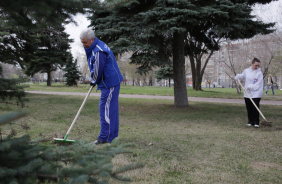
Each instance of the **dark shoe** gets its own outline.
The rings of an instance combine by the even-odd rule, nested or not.
[[[97,145],[99,144],[103,144],[108,143],[108,142],[97,139],[97,141],[96,139],[93,143]]]
[[[100,139],[98,139],[88,144],[96,144],[94,145],[102,144],[109,143],[109,142],[98,140]]]

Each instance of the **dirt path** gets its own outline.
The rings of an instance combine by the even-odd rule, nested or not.
[[[243,104],[245,103],[243,98],[241,99],[230,99],[214,98],[210,98],[192,97],[188,97],[188,100],[191,101],[204,102],[223,103],[236,103]],[[172,100],[175,98],[172,96],[163,96],[145,95],[136,95],[124,94],[120,94],[119,97],[122,98],[134,98],[153,99],[165,99]],[[42,94],[61,95],[66,95],[85,96],[86,94],[87,93],[73,92],[52,92],[34,91],[25,91],[28,93]],[[261,100],[260,104],[269,105],[282,105],[282,101],[281,101],[262,100]],[[91,93],[90,96],[100,96],[100,93]]]

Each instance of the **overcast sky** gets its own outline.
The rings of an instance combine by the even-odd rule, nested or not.
[[[254,9],[253,13],[257,15],[259,17],[265,22],[277,22],[281,27],[282,21],[282,0],[278,0],[278,1],[273,2],[269,4],[263,5],[258,5],[254,6],[253,11]]]
[[[77,14],[74,18],[78,25],[76,26],[75,24],[71,23],[66,25],[66,31],[74,41],[71,45],[71,51],[74,58],[81,54],[84,54],[84,50],[80,42],[80,40],[79,36],[81,31],[89,27],[90,21],[82,14]],[[282,0],[279,0],[266,5],[258,5],[254,6],[254,10],[253,13],[260,19],[265,22],[277,22],[278,29],[282,29]]]
[[[77,54],[83,54],[84,50],[80,41],[80,39],[79,37],[82,30],[87,29],[90,24],[90,23],[89,19],[88,21],[85,15],[81,14],[77,14],[74,18],[74,19],[77,23],[77,27],[74,23],[67,24],[66,27],[65,25],[66,31],[70,36],[69,38],[74,40],[73,44],[72,42],[71,45],[71,52],[74,58],[75,58],[79,55]]]

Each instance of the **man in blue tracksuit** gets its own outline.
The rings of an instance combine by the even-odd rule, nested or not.
[[[88,64],[91,74],[91,85],[93,86],[98,85],[97,89],[101,90],[101,94],[99,106],[101,130],[97,140],[92,143],[98,144],[109,143],[115,138],[118,137],[119,125],[119,118],[118,99],[120,88],[120,83],[122,82],[123,78],[119,69],[113,53],[109,47],[103,42],[96,38],[93,30],[89,29],[81,32],[80,37],[82,43],[86,53]]]

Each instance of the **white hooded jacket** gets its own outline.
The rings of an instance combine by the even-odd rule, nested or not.
[[[260,68],[256,69],[258,70],[253,70],[252,67],[248,67],[250,68],[245,69],[242,74],[238,74],[237,73],[236,78],[241,80],[244,79],[245,79],[245,84],[244,88],[247,89],[248,89],[247,92],[250,96],[252,98],[261,98],[263,94],[263,73],[262,73]],[[245,91],[244,93],[244,97],[249,98]]]

